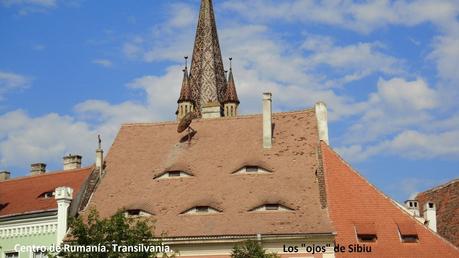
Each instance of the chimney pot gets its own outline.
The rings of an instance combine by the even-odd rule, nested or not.
[[[9,179],[10,179],[10,177],[11,173],[8,171],[0,171],[0,183],[1,181],[5,181]]]
[[[82,156],[78,155],[73,155],[69,154],[68,156],[64,156],[63,159],[64,168],[63,166],[64,171],[67,170],[77,169],[81,168],[82,158]]]
[[[268,149],[272,148],[272,93],[263,93],[263,148]]]
[[[46,164],[44,163],[33,163],[35,164],[31,164],[31,168],[30,175],[35,175],[42,174],[46,172]]]

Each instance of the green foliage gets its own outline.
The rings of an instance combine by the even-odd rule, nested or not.
[[[249,240],[235,246],[232,250],[231,258],[279,258],[281,257],[274,253],[266,253],[266,252],[258,241]]]
[[[71,219],[70,224],[71,232],[66,243],[75,246],[106,246],[107,253],[60,253],[59,257],[80,258],[110,258],[115,257],[138,258],[156,257],[156,253],[147,252],[131,253],[119,253],[113,252],[112,244],[128,246],[137,246],[142,244],[146,246],[153,246],[162,244],[158,241],[154,240],[153,227],[153,222],[148,219],[132,218],[126,217],[123,210],[121,210],[111,217],[107,218],[101,218],[96,210],[92,209],[89,214],[85,222],[81,217]]]

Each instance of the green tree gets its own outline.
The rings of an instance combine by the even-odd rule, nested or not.
[[[70,233],[65,244],[72,246],[106,246],[107,253],[63,252],[59,254],[60,257],[77,258],[113,258],[117,257],[136,258],[156,257],[157,253],[148,251],[133,253],[122,253],[113,251],[114,244],[126,246],[137,246],[141,245],[148,246],[154,246],[161,245],[161,242],[155,239],[153,232],[153,221],[147,218],[132,218],[125,216],[124,210],[121,210],[111,217],[107,218],[101,218],[96,210],[92,208],[85,222],[81,217],[71,219],[70,224]],[[163,256],[168,257],[164,253]]]
[[[262,246],[259,242],[251,240],[248,240],[244,242],[235,246],[232,250],[231,258],[279,258],[281,257],[274,253],[266,253],[266,249],[265,251]]]

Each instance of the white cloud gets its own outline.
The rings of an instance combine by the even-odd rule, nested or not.
[[[47,7],[52,7],[56,6],[57,2],[57,0],[3,0],[0,2],[6,6],[21,5],[33,5]]]
[[[0,116],[0,124],[4,125],[0,130],[0,162],[2,167],[8,167],[12,166],[25,167],[32,163],[37,162],[54,163],[55,167],[59,162],[60,158],[69,153],[80,153],[87,156],[91,153],[88,147],[93,142],[96,147],[96,133],[89,128],[85,123],[79,122],[68,116],[62,116],[55,114],[49,114],[41,117],[33,118],[29,116],[22,110],[17,110]]]
[[[289,22],[319,23],[342,27],[361,32],[368,33],[378,28],[384,27],[388,25],[399,25],[412,26],[427,22],[432,22],[436,24],[446,25],[450,22],[455,19],[459,12],[459,7],[454,0],[441,0],[432,2],[428,0],[410,1],[391,1],[387,0],[377,1],[360,1],[356,2],[346,0],[314,1],[292,0],[294,1],[278,0],[258,0],[246,1],[228,0],[222,6],[227,10],[234,11],[243,16],[253,21],[262,22],[270,22],[274,20],[281,20]]]
[[[0,100],[2,100],[5,94],[11,91],[23,89],[28,86],[29,86],[30,82],[30,79],[26,76],[14,73],[3,71],[0,70]]]
[[[18,14],[21,15],[27,15],[31,13],[42,13],[54,8],[56,8],[58,4],[58,0],[0,0],[0,4],[1,4],[6,7],[16,7],[18,10]]]
[[[113,65],[112,61],[111,61],[107,59],[96,59],[92,61],[92,63],[108,68],[113,66]]]

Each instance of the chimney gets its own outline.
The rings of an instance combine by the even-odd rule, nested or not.
[[[102,174],[104,163],[104,158],[103,153],[104,153],[101,145],[102,141],[100,135],[98,135],[98,147],[96,150],[96,163],[95,161],[96,168],[99,172],[99,174]]]
[[[405,205],[408,210],[413,216],[418,217],[420,216],[419,209],[419,202],[416,200],[406,200],[405,203]]]
[[[328,126],[328,117],[327,113],[328,113],[326,104],[323,102],[317,102],[315,106],[315,110],[317,121],[318,130],[319,136],[319,140],[323,141],[328,145],[329,145]]]
[[[68,156],[64,156],[63,159],[63,167],[64,171],[67,170],[77,169],[81,168],[82,156],[78,155],[73,155],[69,154]]]
[[[272,148],[272,94],[270,93],[263,93],[263,148],[268,149]]]
[[[432,231],[437,232],[437,226],[436,209],[435,204],[432,202],[426,202],[424,206],[423,215],[427,225]]]
[[[42,174],[46,172],[46,164],[42,163],[34,163],[36,164],[31,164],[30,176],[31,175],[37,175]]]
[[[55,189],[55,198],[57,202],[58,207],[57,218],[57,233],[56,231],[57,239],[57,245],[61,244],[65,236],[67,231],[67,227],[68,209],[73,198],[73,189],[69,187],[59,187]]]
[[[10,172],[6,171],[0,171],[0,183],[1,181],[5,181],[9,179],[10,179],[10,174],[11,176]]]

